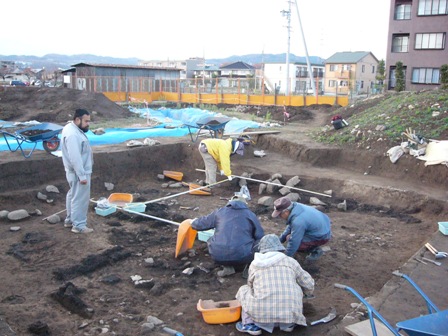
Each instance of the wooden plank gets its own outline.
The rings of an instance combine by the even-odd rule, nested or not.
[[[369,319],[368,319],[361,322],[346,326],[344,329],[346,332],[353,336],[373,336],[373,333],[371,328],[370,321]],[[374,321],[377,333],[378,336],[394,336],[394,334],[382,323],[376,319],[374,317]]]

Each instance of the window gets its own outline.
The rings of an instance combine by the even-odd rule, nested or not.
[[[396,6],[395,11],[395,20],[407,20],[411,19],[411,4],[400,4]]]
[[[417,35],[416,33],[415,49],[444,49],[445,45],[445,33],[418,33]]]
[[[437,68],[414,68],[412,72],[412,83],[431,84],[439,84],[440,82],[440,70]]]
[[[331,64],[330,67],[330,71],[337,71],[338,69],[338,65],[336,64]]]
[[[448,0],[419,0],[418,9],[418,14],[419,16],[430,15],[444,15],[448,14],[448,5],[447,7]]]
[[[339,86],[343,86],[344,87],[348,86],[348,81],[342,80],[341,80],[339,84]]]
[[[329,80],[328,86],[331,87],[336,87],[337,83],[337,81],[333,80]]]
[[[365,71],[365,65],[362,65],[362,69],[361,72],[364,73]]]
[[[351,69],[351,65],[347,64],[345,64],[342,66],[344,71],[349,71]]]
[[[363,89],[364,87],[364,81],[361,81],[360,84],[360,88]]]
[[[372,73],[375,73],[375,66],[372,66]]]
[[[392,42],[392,52],[408,52],[409,36],[409,34],[404,34],[406,35],[393,35]]]

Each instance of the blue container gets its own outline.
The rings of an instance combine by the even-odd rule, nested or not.
[[[110,206],[112,207],[105,208],[101,208],[95,207],[95,213],[101,216],[107,216],[111,214],[116,212],[116,207],[114,206]]]
[[[127,210],[135,212],[144,213],[146,209],[146,204],[144,203],[126,203],[126,206],[122,210],[129,211]]]

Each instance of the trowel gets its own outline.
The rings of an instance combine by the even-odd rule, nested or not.
[[[312,326],[321,323],[327,323],[331,321],[336,318],[337,315],[336,310],[334,307],[332,307],[330,312],[328,315],[321,319],[314,321],[309,324]]]

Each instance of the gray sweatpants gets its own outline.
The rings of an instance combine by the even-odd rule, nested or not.
[[[213,157],[207,152],[205,153],[200,150],[199,151],[203,159],[205,165],[206,183],[207,184],[215,184],[216,182],[217,163]]]
[[[72,223],[73,226],[80,229],[87,227],[87,213],[90,199],[91,175],[87,175],[87,184],[80,184],[77,175],[73,172],[66,172],[66,177],[70,188],[66,196],[66,204],[67,216],[65,220],[66,223]]]

